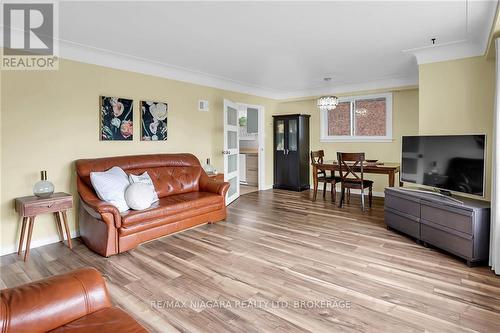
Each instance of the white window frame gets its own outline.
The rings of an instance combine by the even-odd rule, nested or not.
[[[386,136],[357,136],[353,135],[347,136],[336,136],[328,135],[328,110],[320,111],[320,141],[323,142],[393,142],[392,129],[392,116],[393,102],[392,93],[383,93],[377,94],[351,96],[342,97],[338,99],[339,103],[346,102],[354,103],[357,100],[365,99],[386,98]],[[352,111],[351,114],[351,135],[355,127]]]

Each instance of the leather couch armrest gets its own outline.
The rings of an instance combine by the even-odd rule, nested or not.
[[[229,189],[230,185],[228,182],[222,182],[214,180],[213,180],[203,171],[201,176],[200,179],[200,191],[207,192],[215,193],[225,197],[226,194]]]
[[[102,219],[102,213],[109,213],[113,215],[114,220],[114,224],[116,228],[121,228],[121,216],[119,210],[114,206],[104,201],[100,200],[92,189],[77,176],[77,187],[79,195],[82,200],[86,205],[85,209],[94,217]],[[88,207],[94,211],[89,211]]]
[[[230,186],[230,183],[226,182],[212,181],[208,181],[203,188],[203,191],[214,193],[216,193],[222,196],[225,196]]]
[[[28,333],[47,332],[94,312],[112,306],[104,280],[99,272],[93,268],[83,268],[64,274],[55,276],[13,288],[1,290],[1,296],[0,327],[6,328],[6,332]]]

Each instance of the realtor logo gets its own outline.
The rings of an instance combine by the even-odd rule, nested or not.
[[[55,11],[56,3],[17,3],[3,3],[3,55],[1,65],[1,69],[6,70],[48,70],[57,69],[56,38],[57,29]]]
[[[4,23],[5,27],[4,32],[5,54],[10,55],[25,55],[27,51],[32,54],[41,55],[53,55],[53,4],[4,4]]]

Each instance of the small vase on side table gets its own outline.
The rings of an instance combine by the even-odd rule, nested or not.
[[[41,180],[34,184],[33,191],[34,195],[40,198],[47,198],[51,196],[53,194],[54,190],[54,186],[51,182],[47,180],[47,171],[41,171]]]

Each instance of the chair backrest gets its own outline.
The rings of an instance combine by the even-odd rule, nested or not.
[[[324,152],[323,150],[319,150],[317,151],[311,151],[310,155],[311,157],[311,163],[312,165],[317,164],[322,164],[324,160]],[[317,174],[323,174],[326,172],[323,170],[319,170],[319,168]]]
[[[311,163],[314,164],[322,164],[323,162],[324,156],[324,152],[323,150],[319,150],[317,151],[311,151],[310,155],[311,157]]]
[[[347,153],[337,152],[337,158],[339,166],[340,176],[343,182],[347,180],[351,182],[353,181],[363,183],[364,175],[363,170],[363,166],[365,159],[365,153]],[[354,170],[359,166],[360,168],[359,175]],[[350,174],[354,177],[349,177]]]

